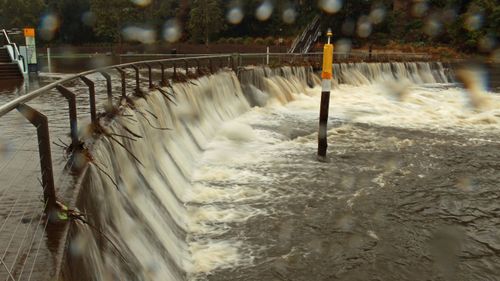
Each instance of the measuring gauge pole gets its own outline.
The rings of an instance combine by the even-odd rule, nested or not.
[[[318,142],[318,160],[323,162],[327,161],[326,154],[328,145],[327,142],[327,127],[329,110],[329,106],[331,86],[332,85],[331,81],[333,74],[333,53],[334,47],[331,43],[332,32],[329,28],[327,33],[328,41],[324,46],[323,60],[322,73],[322,89],[320,111],[319,123]]]

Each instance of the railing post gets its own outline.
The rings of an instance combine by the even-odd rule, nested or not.
[[[92,123],[96,122],[97,119],[96,114],[95,93],[95,85],[93,81],[84,76],[80,76],[80,79],[88,86],[89,90],[89,99],[90,107],[91,119]]]
[[[133,70],[134,68],[135,74],[136,88],[136,92],[139,92],[140,90],[140,79],[139,70],[138,66],[134,65],[132,65]]]
[[[161,69],[161,76],[160,85],[162,86],[166,86],[165,69],[165,65],[161,62],[159,62]]]
[[[200,60],[198,59],[194,60],[196,61],[197,69],[196,73],[198,74],[196,75],[201,75],[201,73],[200,66],[201,68],[200,64]]]
[[[175,62],[173,64],[173,77],[176,78],[177,78],[177,66]]]
[[[150,64],[146,63],[145,65],[147,66],[148,70],[148,83],[149,89],[152,89],[153,87],[152,72],[152,68]]]
[[[67,99],[69,107],[70,127],[71,133],[70,131],[72,141],[72,145],[73,149],[77,148],[79,143],[78,136],[77,116],[76,103],[76,95],[72,92],[63,86],[61,85],[57,85],[56,88],[61,94],[63,97]]]
[[[29,122],[37,128],[38,146],[41,171],[44,201],[46,205],[45,212],[47,213],[56,206],[56,195],[54,183],[53,171],[51,155],[50,140],[47,117],[27,105],[21,104],[16,108]]]
[[[185,64],[185,68],[186,76],[188,76],[189,72],[189,67],[188,60],[183,60]]]
[[[106,80],[107,98],[108,102],[108,106],[111,107],[112,107],[112,87],[111,78],[109,74],[103,71],[100,72],[100,73]]]
[[[121,79],[122,93],[122,97],[126,97],[126,74],[124,70],[118,67],[115,69],[120,73]]]
[[[214,74],[212,73],[214,73],[214,69],[213,62],[211,58],[208,58],[209,67],[210,73]]]

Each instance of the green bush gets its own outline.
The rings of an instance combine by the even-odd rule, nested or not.
[[[238,38],[234,38],[234,44],[242,44],[244,43],[244,39],[240,37],[236,37]]]
[[[269,46],[274,45],[274,41],[275,41],[273,37],[271,36],[267,37],[264,40],[265,45]]]
[[[254,42],[253,38],[249,37],[247,37],[243,39],[243,44],[248,45],[253,44],[253,40]]]
[[[230,37],[229,39],[228,37],[226,42],[229,44],[235,44],[235,38]]]
[[[255,44],[260,45],[265,45],[266,41],[262,38],[256,38],[254,41]]]

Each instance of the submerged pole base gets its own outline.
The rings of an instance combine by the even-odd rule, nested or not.
[[[322,155],[317,155],[317,159],[319,162],[328,163],[330,162],[328,157],[325,155],[326,156]]]

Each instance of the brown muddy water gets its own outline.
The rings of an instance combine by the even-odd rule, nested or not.
[[[245,201],[246,206],[258,211],[245,221],[227,223],[217,239],[241,242],[239,257],[231,264],[197,276],[207,280],[500,280],[500,200],[500,135],[493,124],[500,116],[494,109],[491,117],[471,121],[470,116],[462,116],[438,102],[422,111],[417,107],[432,97],[428,95],[408,106],[408,114],[389,103],[374,113],[362,106],[357,110],[348,110],[342,106],[335,108],[335,104],[359,104],[362,96],[339,95],[336,100],[334,89],[329,137],[329,163],[318,163],[314,157],[317,120],[314,108],[307,107],[305,114],[289,114],[294,108],[271,107],[267,109],[254,109],[239,122],[248,123],[258,135],[278,140],[269,147],[261,138],[255,142],[250,159],[264,155],[265,161],[248,162],[232,167],[258,176],[250,181],[212,179],[209,185],[222,187],[232,184],[262,191],[266,199]],[[14,111],[1,118],[0,131],[0,255],[12,274],[22,280],[48,280],[54,265],[54,241],[47,238],[47,224],[40,215],[42,208],[38,155],[34,128]],[[52,141],[64,146],[68,141],[69,126],[66,101],[54,92],[29,103],[34,107],[43,111],[51,122]],[[68,75],[43,73],[23,83],[0,85],[0,104]],[[66,159],[61,147],[54,144],[52,148],[57,187],[64,186],[66,179],[61,173]],[[81,84],[68,85],[77,93],[81,123],[88,120],[88,105],[85,87]],[[455,85],[422,86],[418,92],[452,95],[459,91]],[[492,95],[500,92],[499,68],[497,64],[489,73]],[[375,86],[343,88],[342,91],[371,92]],[[445,117],[433,116],[429,122],[422,121],[432,109]],[[55,69],[79,72],[83,70],[71,65]],[[98,92],[104,90],[103,77],[94,76],[99,83]],[[446,114],[451,114],[458,121],[446,124]],[[8,272],[0,266],[0,278],[8,279]],[[418,126],[399,126],[398,122],[408,124],[413,118]],[[120,91],[119,83],[114,83],[114,91]],[[68,190],[58,190],[59,194],[68,194]],[[377,97],[367,103],[380,101]]]

